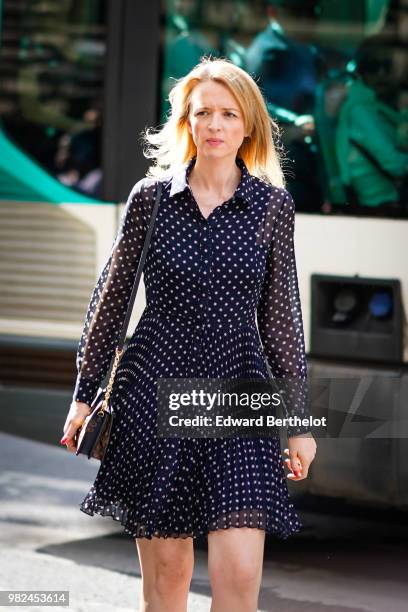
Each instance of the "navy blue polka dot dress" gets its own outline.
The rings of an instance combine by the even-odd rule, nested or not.
[[[235,159],[241,171],[241,179],[233,197],[216,207],[206,219],[201,212],[189,186],[188,178],[195,162],[193,157],[178,173],[162,179],[163,193],[144,269],[146,306],[119,364],[111,398],[117,414],[108,448],[92,486],[80,505],[81,510],[90,515],[97,513],[118,520],[132,537],[196,537],[214,530],[245,526],[262,529],[283,539],[301,530],[302,525],[289,496],[279,437],[232,438],[160,438],[155,434],[157,412],[156,395],[158,378],[269,378],[268,366],[275,377],[307,378],[302,319],[293,242],[295,213],[293,199],[287,190],[275,187],[249,173],[242,159]],[[107,373],[124,319],[155,198],[157,181],[143,177],[132,189],[122,216],[119,232],[91,297],[77,354],[78,374],[73,399],[90,404]],[[294,427],[287,431],[293,435],[308,430]]]

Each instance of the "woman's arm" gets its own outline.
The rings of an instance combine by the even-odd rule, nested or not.
[[[286,391],[283,398],[286,404],[284,408],[285,416],[296,416],[302,418],[309,417],[307,391],[307,369],[304,340],[303,324],[294,247],[295,207],[291,194],[286,191],[273,227],[266,263],[266,271],[257,310],[258,328],[268,364],[274,377],[284,382],[281,386]],[[310,425],[288,427],[288,437],[310,432]]]
[[[84,325],[77,352],[76,365],[78,373],[72,401],[83,402],[90,405],[95,396],[99,386],[106,375],[116,347],[127,309],[148,226],[147,212],[151,207],[144,207],[144,201],[154,198],[155,189],[144,187],[146,179],[141,179],[133,188],[129,195],[120,223],[119,230],[92,294],[86,313]]]

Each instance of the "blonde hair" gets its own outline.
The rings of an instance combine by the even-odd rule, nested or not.
[[[198,153],[187,126],[192,92],[197,83],[213,80],[226,86],[235,97],[243,114],[245,130],[251,136],[245,137],[236,155],[242,158],[250,173],[277,187],[285,187],[285,178],[281,167],[283,146],[275,146],[280,140],[280,127],[270,116],[260,89],[252,77],[246,72],[227,59],[221,58],[203,57],[199,63],[185,76],[178,80],[169,93],[170,113],[166,121],[160,129],[154,133],[148,128],[142,132],[145,158],[155,159],[155,163],[149,167],[146,176],[150,178],[160,178],[171,175]]]

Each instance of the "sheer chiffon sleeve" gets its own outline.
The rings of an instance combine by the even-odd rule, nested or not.
[[[294,247],[295,207],[291,194],[287,190],[274,224],[268,249],[265,275],[257,308],[258,327],[267,362],[274,378],[278,379],[279,387],[282,392],[284,417],[297,416],[297,421],[308,417],[307,368],[304,339],[303,324]],[[288,437],[310,432],[310,425],[299,424],[287,427]]]
[[[145,179],[141,179],[130,192],[121,218],[117,235],[107,259],[101,271],[87,309],[82,333],[79,341],[76,358],[77,377],[73,396],[73,400],[91,404],[101,383],[107,374],[117,343],[126,313],[147,231],[148,221],[146,210],[146,201],[151,199],[150,190],[143,187]]]

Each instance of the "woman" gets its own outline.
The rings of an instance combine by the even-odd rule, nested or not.
[[[305,381],[307,373],[293,242],[295,204],[283,185],[283,177],[273,139],[278,126],[270,119],[258,86],[248,74],[227,60],[204,58],[189,74],[177,82],[170,95],[171,115],[159,133],[145,135],[149,148],[146,155],[157,159],[148,176],[136,183],[128,199],[117,238],[91,299],[78,352],[78,377],[71,408],[65,424],[63,441],[71,452],[75,451],[74,434],[89,412],[89,406],[108,368],[125,314],[159,179],[163,185],[163,193],[145,266],[146,306],[116,373],[113,398],[118,413],[108,448],[93,485],[80,506],[90,516],[95,512],[119,520],[136,541],[142,573],[141,610],[185,611],[193,565],[193,538],[208,534],[208,561],[213,600],[211,611],[256,611],[261,578],[265,532],[285,538],[302,528],[288,493],[278,437],[177,439],[156,437],[156,382],[158,378],[269,378],[268,365],[275,376]],[[294,481],[305,479],[317,446],[306,428],[290,427],[286,461]],[[295,403],[304,415],[305,398],[299,394]]]

